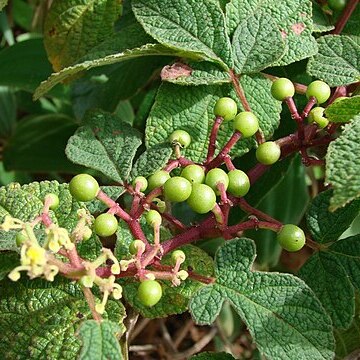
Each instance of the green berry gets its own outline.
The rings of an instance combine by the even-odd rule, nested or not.
[[[90,228],[86,226],[84,229],[83,236],[83,240],[86,241],[90,239],[92,235],[92,232]]]
[[[21,247],[23,243],[27,240],[27,236],[25,235],[23,231],[21,231],[16,234],[16,245],[19,247]]]
[[[96,234],[102,237],[105,237],[113,235],[117,230],[118,226],[118,222],[116,217],[114,215],[107,213],[103,213],[105,214],[100,214],[95,220],[94,225],[94,229]]]
[[[170,135],[169,140],[169,142],[172,144],[179,144],[181,147],[186,148],[190,145],[191,141],[191,139],[190,134],[183,130],[176,130]]]
[[[160,170],[156,172],[148,178],[148,188],[150,191],[158,187],[160,187],[164,185],[164,184],[170,177],[169,173],[163,170]]]
[[[342,11],[345,7],[347,3],[347,1],[345,0],[328,0],[328,6],[334,11],[338,11],[338,12]]]
[[[148,182],[146,178],[142,176],[139,176],[135,178],[132,184],[135,189],[136,185],[136,184],[140,183],[141,186],[140,187],[139,191],[143,192],[147,189],[148,185]]]
[[[160,213],[155,210],[150,210],[146,213],[145,217],[148,224],[149,225],[154,227],[155,226],[160,226],[162,219]]]
[[[97,181],[91,176],[87,174],[79,174],[72,178],[69,184],[69,189],[71,194],[76,200],[85,202],[93,200],[96,196],[99,190],[99,185]]]
[[[305,245],[305,241],[306,241],[305,235],[302,229],[296,226],[291,224],[288,224],[283,226],[277,235],[277,239],[281,246],[281,247],[290,252],[294,252],[299,250]]]
[[[259,145],[256,151],[256,157],[259,162],[266,165],[271,165],[278,161],[281,155],[281,151],[280,146],[275,142],[269,141]]]
[[[181,174],[182,178],[183,177],[192,183],[192,184],[197,183],[203,183],[205,179],[205,173],[204,169],[201,166],[194,164],[186,166],[182,171]]]
[[[190,196],[192,187],[191,188],[191,183],[186,179],[185,178],[176,176],[177,177],[172,177],[165,182],[164,187],[164,192],[165,198],[169,201],[176,202],[180,202],[184,201]]]
[[[290,97],[294,96],[295,92],[295,88],[293,84],[289,79],[285,78],[279,78],[272,83],[271,89],[271,93],[272,95],[276,100],[283,101],[287,98]]]
[[[144,306],[151,307],[158,303],[162,296],[162,288],[160,284],[155,280],[146,280],[142,282],[141,282],[138,289],[137,294],[139,300]]]
[[[225,191],[228,187],[229,183],[229,179],[227,174],[223,170],[218,168],[215,168],[210,170],[207,174],[205,179],[205,183],[213,189],[217,195],[221,194],[217,186],[220,182],[224,185]]]
[[[142,240],[136,239],[137,240],[132,241],[129,246],[129,251],[132,255],[136,255],[137,254],[139,249],[141,249],[145,250],[145,246]]]
[[[45,199],[47,200],[45,201],[49,201],[49,205],[50,203],[49,209],[54,210],[56,210],[58,207],[60,202],[59,198],[56,194],[52,193],[48,194],[47,194]]]
[[[325,82],[318,80],[316,80],[309,84],[307,88],[306,95],[308,99],[312,96],[316,98],[317,102],[317,103],[321,104],[327,101],[329,98],[331,94],[331,90],[329,86]]]
[[[234,122],[234,129],[242,133],[242,135],[245,139],[252,136],[258,131],[259,127],[259,123],[257,117],[251,112],[241,112],[235,117]]]
[[[214,108],[214,112],[215,116],[219,116],[223,118],[226,121],[233,120],[237,113],[237,106],[236,102],[232,99],[228,97],[224,97],[219,99],[216,103]]]
[[[190,206],[192,210],[198,213],[203,214],[207,213],[213,209],[216,203],[216,194],[212,188],[205,184],[193,184],[192,189],[190,196],[187,200],[188,205]]]
[[[181,250],[175,250],[171,255],[171,259],[174,266],[178,260],[179,259],[182,261],[180,262],[184,262],[186,258],[185,253]]]
[[[236,196],[245,196],[248,192],[250,188],[250,181],[246,173],[240,170],[236,169],[235,170],[231,170],[227,175],[228,175],[229,181],[228,192]]]
[[[325,109],[322,107],[314,107],[310,112],[308,118],[309,123],[313,123],[313,122],[317,123],[320,128],[325,128],[328,124],[329,123],[328,119],[324,117],[324,113]]]

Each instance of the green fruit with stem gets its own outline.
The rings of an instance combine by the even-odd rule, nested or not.
[[[142,282],[141,282],[138,288],[137,295],[137,296],[139,300],[144,306],[151,307],[157,304],[160,300],[162,296],[162,288],[160,284],[155,280],[146,280]]]
[[[174,145],[177,144],[181,146],[182,148],[186,148],[190,145],[191,141],[191,137],[190,137],[189,133],[183,130],[175,130],[169,137],[169,142]]]
[[[199,165],[193,164],[187,166],[182,170],[181,175],[183,177],[192,183],[192,184],[197,183],[203,183],[205,180],[205,172],[203,168]]]
[[[232,99],[228,97],[224,97],[219,99],[216,103],[214,108],[214,112],[215,116],[219,116],[221,117],[226,121],[233,120],[237,113],[237,106],[236,102]]]
[[[305,244],[306,240],[305,235],[302,229],[295,225],[289,224],[285,224],[280,230],[277,235],[277,239],[282,248],[290,252],[294,252],[300,250]]]
[[[316,98],[318,104],[322,104],[328,100],[331,94],[331,90],[329,86],[329,85],[322,81],[318,80],[316,80],[309,84],[307,88],[306,95],[309,100],[312,96]]]
[[[90,239],[92,235],[92,230],[87,226],[85,226],[83,234],[83,240],[86,241]]]
[[[49,202],[49,209],[54,210],[55,210],[59,207],[60,201],[58,195],[57,195],[53,193],[48,193],[50,194],[47,194],[45,199]]]
[[[163,170],[160,170],[156,172],[148,178],[148,188],[150,191],[156,188],[163,186],[164,184],[170,177],[169,173]]]
[[[172,252],[171,257],[171,259],[174,266],[178,260],[181,260],[181,262],[184,262],[186,258],[185,253],[181,250],[176,250]]]
[[[227,174],[223,170],[218,168],[213,168],[215,169],[212,169],[206,174],[205,183],[213,189],[217,195],[220,195],[220,192],[217,186],[220,183],[224,185],[225,191],[227,190],[229,183],[229,179]]]
[[[137,254],[139,249],[145,250],[145,246],[144,242],[138,239],[132,241],[129,246],[129,251],[132,255],[136,255]]]
[[[182,202],[186,200],[190,196],[192,189],[191,183],[186,179],[182,177],[175,176],[168,179],[164,185],[164,193],[165,197],[168,201],[177,202]]]
[[[315,122],[321,128],[325,128],[328,124],[329,123],[328,119],[324,117],[324,113],[325,109],[322,107],[314,107],[310,112],[308,117],[308,121],[309,123],[313,123]]]
[[[148,186],[148,182],[146,178],[142,176],[139,176],[134,179],[132,184],[134,188],[135,188],[137,184],[141,184],[140,185],[139,191],[144,192],[147,188]]]
[[[118,227],[118,223],[117,218],[113,215],[109,213],[103,213],[105,214],[100,214],[95,220],[94,225],[94,229],[96,234],[102,237],[107,237],[112,235],[116,232]]]
[[[259,145],[256,151],[256,157],[259,162],[265,165],[271,165],[275,163],[279,160],[281,155],[281,151],[280,147],[277,143],[272,141],[268,141]]]
[[[193,184],[191,193],[187,201],[188,204],[192,210],[200,214],[204,214],[207,213],[213,209],[216,203],[216,194],[212,188],[205,184]]]
[[[228,192],[235,196],[245,196],[248,192],[250,189],[250,181],[246,173],[240,170],[236,169],[229,171],[228,176],[229,181]]]
[[[245,111],[240,113],[235,117],[234,122],[234,130],[241,132],[243,138],[247,138],[253,136],[259,129],[259,124],[258,119],[254,113]]]
[[[289,97],[293,97],[295,93],[295,88],[293,84],[289,79],[285,78],[279,78],[272,83],[271,89],[271,93],[273,97],[277,100],[282,101]]]
[[[155,210],[150,210],[146,213],[145,217],[148,224],[149,225],[154,227],[155,226],[160,226],[162,220],[161,216],[159,212]]]
[[[81,201],[85,202],[93,200],[96,196],[99,190],[99,185],[95,178],[90,175],[86,174],[79,174],[72,178],[69,184],[69,189],[71,194],[77,201]]]

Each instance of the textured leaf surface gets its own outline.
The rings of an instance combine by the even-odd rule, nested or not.
[[[232,66],[230,42],[226,32],[225,23],[225,19],[220,7],[216,1],[210,0],[180,0],[175,2],[171,0],[133,0],[132,6],[135,16],[142,25],[147,33],[162,44],[175,49],[200,55],[205,59],[215,61],[225,68]]]
[[[169,315],[182,313],[187,310],[189,299],[195,291],[204,286],[202,283],[188,278],[186,281],[182,281],[180,286],[176,287],[172,286],[169,281],[161,281],[163,295],[160,301],[154,306],[150,308],[142,305],[137,298],[137,289],[140,282],[131,280],[123,285],[124,294],[127,301],[144,317],[153,318],[164,317]],[[187,245],[181,248],[184,252],[186,256],[185,262],[181,265],[181,269],[186,269],[190,266],[195,273],[205,276],[213,276],[213,261],[211,257],[201,249],[191,245]],[[163,259],[162,263],[166,265],[170,265],[170,256],[168,255]]]
[[[360,80],[360,58],[359,54],[360,50],[360,37],[355,37],[336,35],[329,35],[318,38],[319,52],[309,60],[307,71],[312,75],[325,81],[331,86],[335,86],[344,85],[356,82]]]
[[[330,202],[334,192],[330,189],[319,194],[312,202],[307,212],[306,216],[308,228],[312,235],[314,240],[320,243],[325,243],[337,240],[343,232],[347,229],[358,214],[360,210],[360,200],[356,200],[352,202],[344,207],[340,208],[333,212],[329,211]]]
[[[234,358],[233,356],[227,353],[222,352],[222,353],[205,352],[191,357],[190,360],[233,360]]]
[[[234,33],[232,41],[232,45],[234,57],[234,62],[236,73],[240,74],[257,72],[269,66],[281,58],[285,50],[285,42],[283,41],[281,33],[276,24],[273,20],[271,15],[264,13],[260,11],[250,16],[240,23]]]
[[[196,162],[200,162],[206,158],[209,136],[214,119],[213,111],[215,103],[219,97],[228,96],[237,99],[235,92],[230,86],[202,86],[180,87],[169,84],[163,84],[160,88],[154,105],[147,120],[146,135],[146,144],[148,148],[160,143],[166,142],[170,134],[177,129],[185,130],[191,135],[192,141],[188,148],[181,150],[183,154]],[[242,76],[241,82],[248,100],[253,111],[259,118],[260,126],[266,137],[270,137],[279,124],[279,115],[281,108],[278,102],[272,98],[270,92],[271,82],[260,76]],[[239,156],[249,151],[255,144],[254,139],[245,139],[240,141],[232,151],[232,156]],[[218,148],[224,145],[233,132],[232,122],[225,122],[220,129],[218,139]],[[237,106],[242,109],[241,103]]]
[[[334,341],[332,334],[331,322],[320,303],[303,281],[291,275],[275,273],[253,272],[251,268],[255,255],[254,243],[250,239],[243,238],[226,242],[224,246],[217,252],[215,273],[217,278],[216,283],[205,287],[196,292],[190,303],[190,310],[196,322],[200,324],[209,324],[215,321],[224,301],[229,300],[246,324],[260,351],[269,359],[333,359]]]
[[[73,360],[80,349],[80,342],[75,335],[82,320],[91,318],[90,310],[79,287],[65,279],[51,283],[43,280],[19,281],[15,283],[3,280],[0,284],[0,329],[3,337],[0,343],[0,354],[6,354],[6,359],[60,359]],[[106,309],[105,319],[109,315],[113,321],[120,323],[125,315],[124,308],[120,301],[109,300]]]
[[[58,71],[67,66],[72,64],[81,57],[89,50],[114,32],[113,27],[115,21],[120,14],[121,8],[121,1],[117,0],[55,0],[47,14],[44,30],[44,42],[50,60],[53,65],[54,70]]]
[[[135,163],[132,170],[132,177],[141,176],[147,177],[151,175],[158,170],[162,169],[166,164],[170,158],[173,152],[172,146],[168,143],[169,144],[157,145],[150,148],[140,155],[139,159]]]
[[[170,65],[164,67],[161,73],[161,77],[162,81],[174,83],[180,85],[209,85],[229,83],[231,82],[231,77],[230,79],[229,73],[219,68],[217,64],[203,61],[205,62],[190,62],[186,64],[180,63],[176,63],[170,66]]]
[[[359,156],[360,150],[360,143],[359,139],[360,129],[360,115],[356,115],[351,123],[346,125],[342,134],[334,141],[329,146],[326,158],[327,167],[326,170],[326,181],[332,185],[334,189],[334,194],[330,202],[330,211],[334,211],[338,208],[343,206],[359,196],[360,194],[360,180],[359,176],[360,168],[360,160]]]
[[[355,296],[354,289],[341,262],[333,254],[325,252],[319,251],[310,258],[301,269],[299,276],[310,286],[317,296],[332,319],[333,323],[336,328],[347,328],[351,323],[355,309]]]
[[[360,113],[360,96],[356,96],[348,98],[342,99],[333,103],[325,109],[325,113],[326,117],[332,122],[347,122],[351,120],[354,116]]]
[[[123,359],[119,342],[117,338],[123,333],[124,329],[118,324],[111,321],[105,320],[100,323],[94,320],[88,320],[83,322],[79,330],[79,334],[82,340],[83,345],[79,357],[80,360],[101,360],[116,359],[120,360]]]
[[[137,149],[141,144],[141,136],[139,132],[126,123],[123,122],[115,115],[97,110],[88,112],[84,121],[84,126],[80,127],[70,139],[66,148],[66,154],[72,162],[100,171],[110,179],[121,183],[124,180],[129,176],[133,159]]]
[[[0,252],[0,280],[1,280],[11,271],[17,266],[20,265],[19,257],[18,253],[13,252],[9,251],[4,251],[6,252]]]
[[[288,0],[280,2],[276,0],[231,0],[226,6],[226,14],[228,27],[230,34],[233,34],[238,25],[248,17],[261,11],[270,15],[277,26],[281,31],[286,44],[286,49],[284,55],[276,65],[284,65],[306,58],[315,54],[317,50],[316,40],[311,35],[313,26],[312,19],[312,4],[310,0]]]
[[[329,18],[325,13],[320,5],[316,2],[312,2],[313,8],[313,18],[312,16],[313,22],[313,32],[326,32],[330,31],[335,28],[334,27],[330,22]]]

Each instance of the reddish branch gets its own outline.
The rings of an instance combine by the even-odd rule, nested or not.
[[[345,26],[350,17],[355,9],[359,1],[357,0],[349,0],[346,6],[336,24],[335,29],[330,33],[335,34],[340,34]]]

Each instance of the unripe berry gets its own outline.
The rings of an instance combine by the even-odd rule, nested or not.
[[[281,151],[280,146],[275,142],[269,141],[259,145],[256,151],[256,157],[259,162],[266,165],[271,165],[278,161],[281,155]]]
[[[160,187],[164,185],[164,184],[170,177],[169,173],[163,170],[160,170],[156,172],[148,178],[148,188],[150,191],[158,187]]]
[[[102,237],[105,237],[113,235],[117,230],[118,226],[118,222],[116,217],[114,215],[107,213],[103,213],[105,214],[100,214],[95,220],[94,225],[94,229],[96,234]]]
[[[245,196],[248,192],[250,188],[250,181],[246,173],[240,170],[236,169],[230,171],[227,175],[228,175],[229,181],[228,192],[236,196]]]
[[[181,250],[175,250],[171,255],[171,259],[174,266],[178,260],[181,260],[181,264],[182,263],[184,262],[186,258],[185,253]]]
[[[237,113],[237,106],[236,102],[232,99],[228,97],[223,97],[218,100],[215,105],[214,110],[214,114],[221,117],[226,121],[233,120]]]
[[[137,295],[139,300],[144,306],[151,307],[155,305],[155,304],[159,302],[162,296],[162,289],[160,284],[155,280],[146,280],[140,283],[137,293]]]
[[[174,145],[177,144],[184,148],[186,148],[190,145],[191,141],[191,139],[190,134],[183,130],[176,130],[170,135],[169,140],[169,142]]]
[[[283,101],[287,98],[290,97],[294,96],[295,92],[295,88],[293,84],[289,79],[285,78],[279,78],[272,83],[271,89],[271,93],[272,95],[276,100]]]
[[[204,169],[200,166],[195,164],[192,164],[187,166],[182,170],[181,175],[183,177],[192,183],[192,184],[197,183],[203,183],[205,180],[205,173]]]
[[[212,169],[206,174],[205,183],[213,189],[217,195],[220,195],[220,192],[217,186],[219,183],[223,184],[225,191],[227,190],[229,183],[229,179],[227,175],[224,170],[217,168],[213,168],[215,169]]]
[[[140,185],[139,191],[144,192],[147,188],[148,186],[148,182],[146,178],[142,176],[139,176],[134,179],[132,184],[134,188],[135,188],[137,184],[141,184]]]
[[[187,200],[188,205],[190,206],[192,210],[198,213],[203,214],[207,213],[213,209],[216,203],[216,195],[212,188],[205,184],[193,184],[192,191],[190,196]]]
[[[328,124],[329,123],[328,119],[324,117],[324,113],[325,109],[322,107],[314,107],[310,112],[308,118],[309,123],[311,123],[315,122],[321,128],[325,128]]]
[[[164,187],[164,194],[166,199],[173,202],[180,202],[184,201],[190,196],[192,189],[191,183],[186,179],[185,178],[176,176],[177,177],[172,177],[165,182]]]
[[[331,90],[329,86],[329,85],[322,81],[318,80],[316,80],[309,84],[307,88],[306,95],[308,99],[312,96],[316,98],[318,104],[322,104],[328,100],[331,94]]]
[[[245,139],[252,136],[258,131],[259,127],[259,123],[257,117],[251,112],[245,112],[247,111],[239,113],[235,118],[234,121],[234,130],[240,131],[242,135]]]
[[[60,201],[58,196],[56,194],[52,193],[48,194],[47,194],[45,198],[45,201],[49,203],[49,209],[54,210],[56,210],[58,208],[59,204]]]
[[[305,241],[306,241],[305,235],[302,229],[294,225],[290,224],[285,224],[278,233],[277,235],[277,239],[281,246],[281,247],[290,252],[294,252],[299,250],[305,245]]]
[[[93,200],[97,194],[99,190],[99,186],[97,181],[91,176],[87,174],[79,174],[72,178],[69,184],[69,189],[71,194],[76,200],[85,202]]]
[[[132,241],[129,246],[129,251],[132,255],[136,255],[138,252],[138,250],[141,250],[143,252],[145,250],[145,246],[144,242],[138,239]]]
[[[154,227],[156,226],[160,226],[162,219],[160,213],[155,210],[150,210],[146,213],[145,217],[148,224],[149,225]]]

